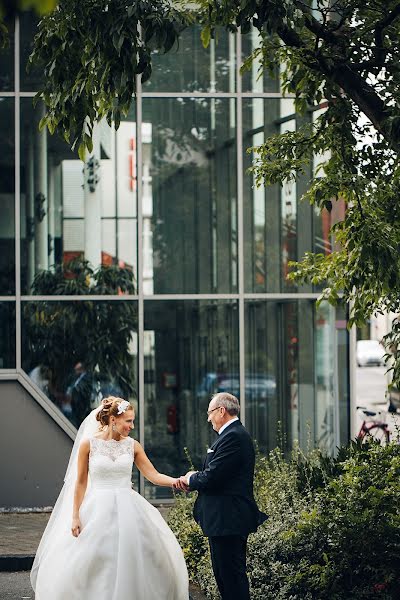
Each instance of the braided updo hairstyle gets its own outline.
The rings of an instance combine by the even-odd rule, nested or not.
[[[102,406],[96,416],[96,420],[100,422],[100,427],[105,427],[109,425],[111,416],[117,417],[122,415],[118,415],[118,409],[119,405],[124,399],[118,397],[110,396],[103,399],[102,402]],[[126,410],[134,410],[133,406],[129,402],[129,405]]]

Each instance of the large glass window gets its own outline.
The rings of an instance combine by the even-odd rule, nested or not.
[[[337,400],[338,396],[337,381],[335,375],[336,360],[335,360],[337,340],[336,342],[335,313],[329,303],[325,302],[316,308],[315,319],[315,350],[314,354],[315,366],[315,394],[316,398],[315,415],[316,428],[317,432],[316,438],[319,446],[332,455],[339,441],[338,436],[339,432],[336,423],[338,416],[338,407]]]
[[[178,45],[166,54],[153,54],[153,72],[151,78],[144,86],[144,91],[159,92],[235,92],[235,37],[230,35],[224,30],[217,30],[217,41],[211,40],[209,47],[205,49],[200,38],[201,26],[192,26],[181,33]]]
[[[170,475],[177,476],[190,470],[184,450],[186,446],[196,469],[201,467],[207,445],[216,437],[207,419],[207,408],[212,394],[223,390],[239,395],[239,385],[238,310],[236,301],[146,301],[144,313],[144,354],[145,376],[144,398],[145,404],[145,443],[146,451],[158,470]],[[146,496],[151,497],[170,497],[170,490],[146,485]]]
[[[39,132],[38,123],[44,111],[41,107],[33,108],[31,98],[22,101],[21,121],[21,272],[23,293],[29,294],[95,294],[135,293],[137,275],[137,229],[136,124],[133,110],[126,120],[122,121],[117,132],[102,121],[95,129],[93,157],[89,155],[84,165],[57,136],[51,136],[44,130]],[[64,280],[51,287],[44,274],[64,271]],[[75,270],[85,271],[88,276],[68,282],[69,267]],[[110,267],[107,278],[101,278],[101,271],[106,266]],[[97,272],[92,277],[90,270]]]
[[[244,194],[243,198],[244,206],[243,218],[244,226],[244,260],[246,267],[244,274],[245,282],[245,291],[250,292],[276,292],[280,291],[281,274],[280,269],[280,245],[281,241],[280,228],[281,217],[280,210],[280,189],[278,185],[266,187],[256,187],[253,175],[247,172],[253,163],[254,157],[252,153],[247,152],[247,148],[260,146],[270,136],[278,133],[280,110],[280,99],[265,100],[261,98],[243,99],[243,128]]]
[[[252,62],[251,69],[243,71],[242,80],[242,90],[245,92],[262,93],[260,92],[279,93],[280,89],[280,83],[278,75],[278,67],[275,75],[271,75],[262,65],[260,60],[257,58]],[[252,54],[254,50],[260,46],[261,40],[257,29],[252,28],[248,34],[241,36],[242,60],[243,61]]]
[[[14,369],[16,365],[15,348],[15,340],[16,336],[15,323],[15,302],[0,302],[0,369]]]
[[[8,37],[9,43],[7,48],[1,48],[0,53],[0,91],[12,91],[14,88],[14,24],[7,21],[6,26],[8,29]]]
[[[19,18],[20,24],[20,86],[22,91],[36,92],[44,84],[44,78],[43,71],[37,67],[30,67],[28,71],[28,63],[29,57],[33,49],[34,39],[37,32],[37,25],[40,19],[32,12],[22,12]]]
[[[15,293],[15,161],[14,120],[14,100],[9,98],[0,98],[0,124],[1,128],[0,145],[0,295],[11,295]]]
[[[313,300],[291,301],[287,300],[275,301],[254,300],[245,302],[246,376],[246,425],[264,453],[283,443],[289,450],[297,439],[304,449],[314,442],[332,454],[339,443],[338,419],[339,395],[347,386],[347,372],[342,355],[343,340],[338,344],[337,331],[342,321],[335,318],[335,309],[323,302],[318,308]],[[336,365],[339,358],[344,368],[342,375],[343,381],[339,384]],[[342,427],[344,433],[349,425],[345,415]]]
[[[311,286],[303,286],[300,290],[295,283],[287,280],[287,276],[290,271],[289,262],[297,260],[306,252],[314,250],[314,239],[318,234],[314,230],[314,217],[317,225],[317,218],[311,206],[307,202],[301,203],[300,199],[305,192],[311,176],[312,164],[308,172],[292,181],[285,181],[282,186],[277,185],[256,187],[254,175],[250,172],[246,173],[253,163],[255,156],[251,153],[247,152],[248,148],[261,146],[271,135],[297,130],[298,120],[295,114],[293,100],[285,98],[269,99],[255,98],[243,100],[244,193],[244,263],[250,267],[245,270],[245,292],[279,292],[312,291]]]
[[[79,301],[44,301],[26,302],[22,303],[22,317],[23,321],[22,366],[37,388],[53,401],[65,416],[77,427],[102,398],[113,395],[132,400],[137,406],[137,303],[132,301]]]
[[[338,436],[340,445],[346,444],[350,437],[350,379],[349,367],[350,363],[349,350],[349,332],[347,328],[348,316],[347,308],[345,304],[341,304],[336,309],[336,318],[335,323],[337,351],[337,360],[334,366],[334,373],[338,381],[337,385],[338,393],[338,413],[335,425],[339,429]]]
[[[246,346],[245,361],[246,379],[245,383],[246,395],[246,425],[262,451],[266,452],[280,444],[283,436],[290,446],[298,436],[298,319],[296,302],[279,302],[255,300],[245,302],[245,336]]]
[[[170,99],[143,99],[143,199],[144,263],[145,277],[143,288],[145,293],[229,293],[237,290],[237,218],[236,177],[235,101],[222,99],[174,98]]]

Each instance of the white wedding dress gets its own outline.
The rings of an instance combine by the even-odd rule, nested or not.
[[[133,462],[134,442],[130,437],[121,441],[105,440],[92,437],[90,441],[89,468],[89,485],[80,509],[82,530],[77,539],[71,535],[72,503],[70,507],[70,518],[57,518],[50,528],[51,532],[45,535],[37,555],[31,577],[37,600],[188,600],[188,575],[182,551],[174,535],[165,522],[158,510],[132,489],[131,480]]]

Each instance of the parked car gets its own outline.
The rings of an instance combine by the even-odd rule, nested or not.
[[[358,340],[357,343],[356,355],[357,363],[359,367],[378,365],[379,366],[384,365],[384,361],[383,357],[386,352],[383,346],[379,342],[378,340]]]
[[[218,373],[210,372],[205,375],[198,388],[197,395],[199,399],[204,397],[209,399],[210,395],[220,392],[228,392],[239,397],[239,373]],[[259,400],[273,398],[276,393],[277,384],[274,376],[265,373],[253,374],[245,374],[245,389],[246,399],[250,401],[258,399]]]

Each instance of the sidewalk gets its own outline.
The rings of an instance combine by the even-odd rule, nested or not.
[[[44,529],[50,516],[50,513],[35,513],[0,513],[0,572],[9,572],[26,571],[30,570],[37,547]],[[205,596],[200,591],[197,587],[191,585],[190,590],[193,600],[205,600]],[[165,517],[166,509],[161,507],[160,510],[161,514]]]

